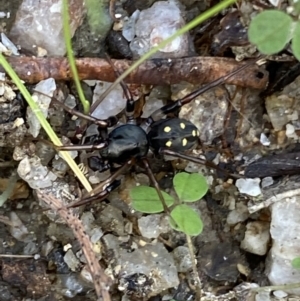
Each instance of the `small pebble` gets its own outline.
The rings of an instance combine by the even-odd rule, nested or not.
[[[281,290],[275,290],[277,291],[273,291],[273,295],[277,298],[279,299],[287,297],[288,294],[285,292]]]
[[[250,179],[252,178],[246,178],[244,179],[238,179],[236,182],[236,186],[241,194],[242,193],[252,196],[258,196],[261,194],[261,190],[259,185],[260,183],[260,179],[258,178]]]
[[[287,124],[286,127],[286,135],[289,135],[294,133],[295,131],[295,127],[291,124]]]
[[[271,177],[265,177],[264,179],[263,177],[261,184],[262,188],[265,188],[272,185],[274,182],[273,178]]]
[[[14,55],[18,56],[19,54],[18,48],[14,45],[10,39],[3,33],[1,33],[1,40],[4,46],[10,50],[11,50]]]
[[[69,248],[64,256],[64,260],[67,265],[68,265],[69,269],[73,271],[74,272],[78,270],[80,266],[80,262],[79,261],[73,252],[71,248],[70,249]]]
[[[111,116],[114,116],[120,113],[125,108],[126,102],[123,91],[120,85],[118,85],[114,90],[109,93],[94,111],[91,116],[101,119],[105,119]],[[110,87],[111,83],[103,82],[98,80],[94,91],[93,99],[93,103],[97,101],[106,90]]]
[[[270,144],[270,141],[264,133],[261,133],[260,137],[260,141],[262,145],[267,146],[271,145]]]
[[[178,272],[186,273],[192,269],[192,262],[188,248],[184,246],[180,246],[176,248],[175,248],[172,253],[175,261],[175,264],[177,268]]]
[[[278,7],[278,6],[281,1],[282,0],[268,0],[270,4],[271,4],[276,7]]]
[[[242,203],[238,203],[236,206],[236,209],[232,210],[228,215],[227,218],[227,223],[230,225],[234,225],[240,222],[242,222],[246,220],[249,216],[250,215],[248,210],[247,206]]]
[[[268,291],[259,291],[256,296],[255,299],[255,301],[270,301],[272,300],[270,294],[270,292]]]
[[[241,248],[248,252],[261,256],[266,254],[268,249],[268,245],[270,240],[270,234],[269,229],[270,231],[269,222],[256,221],[254,222],[249,222],[246,227],[248,227],[247,228],[244,239],[241,243]]]

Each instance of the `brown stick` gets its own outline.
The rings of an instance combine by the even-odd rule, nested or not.
[[[158,84],[173,84],[185,81],[196,84],[202,84],[210,82],[231,72],[243,63],[237,62],[233,59],[217,57],[189,57],[191,58],[173,59],[154,59],[146,61],[128,76],[125,81],[129,83],[157,85]],[[21,79],[28,83],[35,83],[47,78],[52,77],[57,80],[69,80],[73,78],[66,58],[47,58],[25,57],[9,57],[8,61]],[[106,59],[94,58],[84,58],[76,60],[80,80],[95,79],[112,82],[116,79],[115,73],[112,67]],[[228,79],[227,83],[249,88],[260,89],[265,88],[268,82],[268,72],[254,64],[242,72]],[[121,73],[128,69],[133,62],[126,60],[112,60],[116,69]],[[0,66],[0,71],[4,72],[2,66]]]
[[[88,236],[85,231],[82,223],[77,216],[73,213],[72,209],[68,209],[65,205],[64,207],[60,200],[55,198],[51,195],[38,191],[38,197],[43,200],[54,210],[58,212],[60,216],[64,219],[68,226],[72,229],[75,236],[80,243],[88,264],[91,273],[93,278],[94,285],[98,300],[109,301],[111,300],[108,290],[112,282],[110,278],[105,274],[98,261],[93,251],[91,242]]]

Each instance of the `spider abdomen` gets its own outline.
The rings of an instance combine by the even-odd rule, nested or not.
[[[148,152],[149,148],[149,144],[148,140],[147,135],[143,129],[138,126],[134,125],[127,124],[116,128],[109,134],[108,139],[108,146],[104,149],[100,151],[101,156],[106,159],[114,163],[122,164],[132,158],[140,158],[146,156]]]
[[[151,128],[148,134],[149,142],[151,147],[157,152],[160,148],[168,148],[174,151],[184,151],[193,148],[198,142],[199,132],[195,125],[185,119],[173,118],[171,119],[167,119],[160,121],[156,122]]]

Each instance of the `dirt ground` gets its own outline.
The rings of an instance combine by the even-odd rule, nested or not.
[[[200,144],[184,153],[189,158],[177,158],[160,155],[152,149],[147,154],[147,160],[160,189],[174,196],[173,176],[179,172],[200,173],[205,175],[210,190],[202,200],[191,204],[203,222],[203,232],[191,239],[195,260],[194,270],[188,247],[189,238],[182,232],[176,231],[168,224],[168,213],[144,214],[132,208],[131,188],[142,185],[155,186],[142,160],[128,159],[126,163],[115,164],[103,172],[105,154],[95,150],[76,153],[74,157],[93,188],[98,187],[100,195],[96,201],[74,208],[67,207],[87,195],[86,189],[58,153],[44,130],[38,129],[35,138],[33,120],[28,113],[28,105],[14,83],[7,77],[0,88],[0,225],[0,301],[21,300],[100,300],[99,295],[105,300],[198,300],[197,288],[202,290],[202,300],[251,300],[256,293],[252,288],[270,286],[270,257],[274,244],[270,232],[275,219],[270,206],[274,204],[273,195],[281,198],[297,196],[298,178],[299,131],[297,114],[299,64],[287,48],[258,67],[253,61],[259,54],[247,40],[246,27],[250,14],[245,6],[255,9],[248,1],[240,1],[239,5],[227,10],[191,30],[186,41],[189,55],[171,59],[164,57],[152,58],[133,71],[126,81],[135,102],[134,119],[143,126],[150,112],[184,97],[201,86],[208,87],[215,80],[226,75],[243,65],[242,61],[251,62],[244,70],[198,96],[186,105],[168,115],[171,119],[180,118],[193,122],[199,131]],[[37,83],[52,76],[56,81],[47,83],[47,93],[51,90],[56,101],[45,96],[49,104],[47,110],[49,124],[65,145],[100,144],[105,142],[102,131],[67,112],[59,102],[83,113],[66,59],[62,57],[39,57],[21,49],[20,56],[6,56],[31,94],[43,94],[35,92]],[[107,87],[98,80],[112,81],[129,67],[136,57],[119,30],[120,23],[112,20],[106,34],[95,40],[85,16],[72,41],[78,68],[86,99],[90,101]],[[112,1],[116,12],[129,18],[137,9],[144,11],[157,1]],[[211,1],[180,1],[186,23],[211,6]],[[2,19],[1,31],[8,35],[21,1],[0,1],[0,11],[10,12],[10,18]],[[121,89],[112,101],[112,111],[121,106],[115,117],[122,123],[126,122],[125,92]],[[243,191],[238,184],[245,178],[250,181],[250,187]],[[294,290],[277,299],[299,298]],[[111,114],[109,104],[104,104],[104,113]],[[266,299],[275,299],[277,295],[268,293]],[[111,176],[118,172],[117,182],[111,180]],[[201,160],[206,161],[206,165],[198,164]],[[261,192],[251,194],[256,188]]]

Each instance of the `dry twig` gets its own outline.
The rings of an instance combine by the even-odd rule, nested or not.
[[[80,243],[88,264],[93,279],[95,290],[99,300],[110,301],[109,288],[111,283],[111,279],[105,274],[100,265],[93,251],[91,242],[88,236],[85,231],[82,223],[77,216],[73,213],[72,209],[68,209],[64,206],[60,200],[53,197],[52,195],[44,194],[40,191],[38,191],[38,197],[46,202],[51,208],[53,210],[57,211],[60,216],[64,219],[67,224],[73,231],[75,236]]]
[[[194,84],[201,84],[208,83],[221,77],[226,75],[245,63],[238,62],[233,59],[218,57],[188,57],[190,58],[170,59],[152,59],[144,62],[125,79],[125,82],[139,84],[159,85],[170,84],[175,84],[184,81]],[[47,58],[25,57],[10,57],[6,58],[19,77],[27,83],[36,83],[40,81],[51,77],[57,80],[71,80],[72,76],[67,58]],[[111,65],[106,59],[96,58],[84,58],[80,59],[76,59],[76,63],[80,80],[95,79],[111,82],[115,81],[116,77],[115,71]],[[226,83],[249,88],[260,89],[264,89],[268,82],[269,77],[268,72],[254,64],[252,66],[234,76],[230,77]],[[132,65],[134,61],[124,60],[112,60],[116,70],[122,73]],[[1,65],[0,71],[3,72]]]

